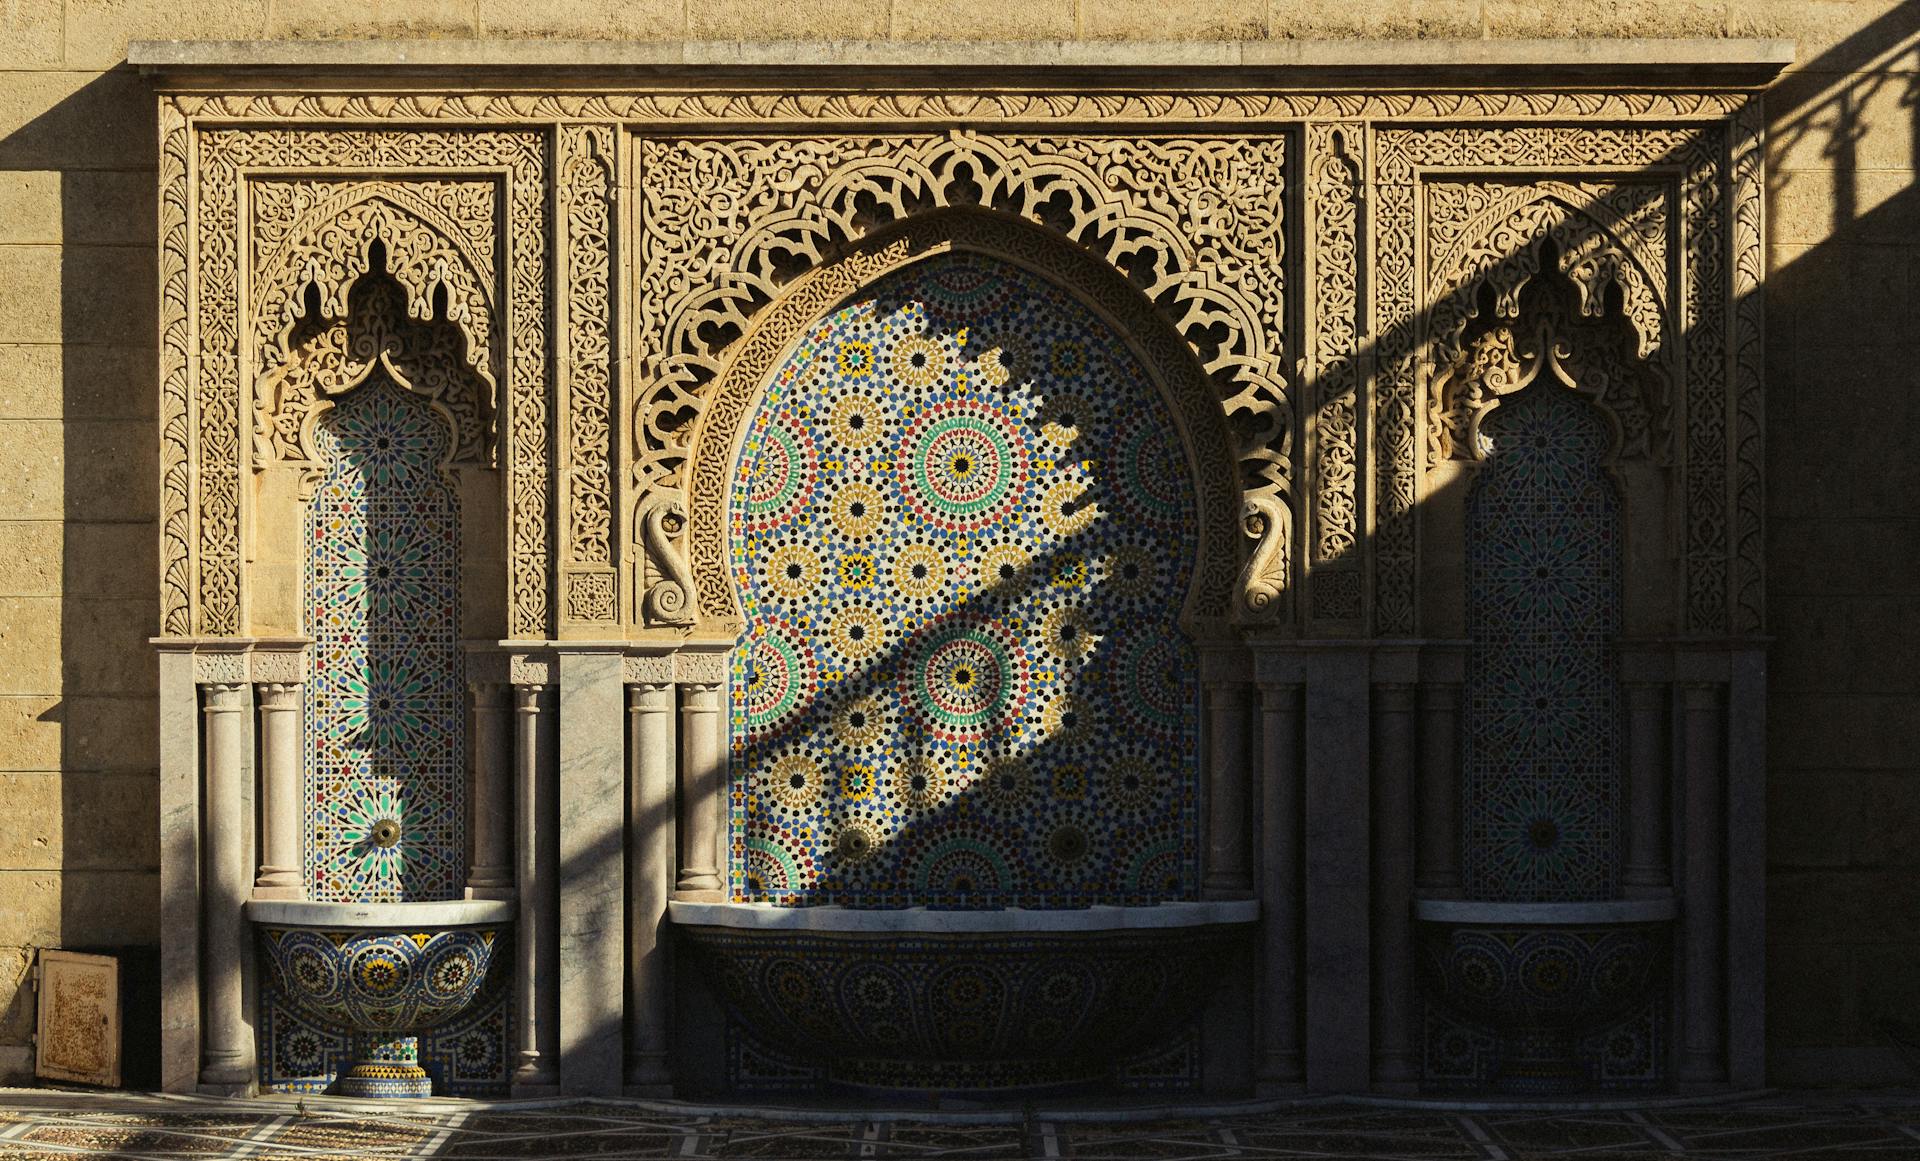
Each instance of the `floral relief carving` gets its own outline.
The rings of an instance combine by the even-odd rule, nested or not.
[[[1313,447],[1311,615],[1318,620],[1353,620],[1361,617],[1360,588],[1332,574],[1359,568],[1359,371],[1361,318],[1358,222],[1364,175],[1364,126],[1349,124],[1314,124],[1307,126],[1308,186],[1312,207],[1311,286],[1314,297],[1312,443]]]
[[[190,221],[185,200],[163,199],[163,283],[192,256],[197,361],[163,355],[163,392],[169,419],[178,399],[192,417],[185,472],[162,463],[163,577],[194,577],[185,600],[163,581],[163,625],[208,635],[242,633],[239,513],[243,383],[279,367],[312,284],[330,318],[350,313],[342,302],[379,240],[413,319],[442,316],[462,333],[467,367],[506,383],[510,636],[543,637],[550,617],[548,572],[547,171],[545,139],[538,131],[348,128],[192,129],[172,120],[162,157],[191,158],[197,180]],[[319,170],[308,193],[268,192],[257,207],[242,193],[254,171]],[[271,422],[255,438],[277,454],[289,448],[286,431]],[[503,189],[493,214],[481,213],[475,190],[478,184]],[[164,342],[172,349],[184,318],[169,299]],[[352,183],[323,176],[326,170],[383,174],[378,182]],[[336,341],[345,367],[356,348],[350,333]],[[261,287],[256,303],[241,302],[242,262],[246,284]],[[500,260],[484,242],[487,230],[498,230]],[[256,238],[260,212],[269,223]]]
[[[619,617],[613,541],[612,390],[611,200],[614,189],[612,126],[568,126],[560,132],[560,219],[564,228],[566,339],[564,391],[565,467],[568,570],[567,620],[612,621]]]
[[[1428,453],[1432,461],[1476,456],[1470,433],[1485,407],[1520,383],[1517,350],[1533,337],[1514,333],[1524,295],[1542,275],[1543,254],[1554,254],[1552,269],[1575,293],[1574,301],[1550,305],[1560,340],[1605,328],[1610,289],[1616,289],[1629,331],[1625,345],[1606,339],[1576,342],[1561,357],[1579,361],[1580,383],[1595,402],[1613,413],[1621,435],[1619,453],[1628,457],[1666,454],[1666,362],[1674,344],[1668,304],[1668,235],[1674,224],[1663,185],[1548,182],[1429,182],[1425,186],[1430,227],[1429,322],[1436,379],[1428,393]]]
[[[639,269],[636,303],[635,478],[643,492],[682,488],[692,439],[711,396],[710,384],[733,356],[732,346],[789,281],[843,252],[870,232],[932,210],[979,207],[1016,217],[1066,238],[1126,275],[1182,337],[1210,380],[1227,421],[1244,491],[1291,502],[1292,415],[1285,352],[1285,138],[1168,140],[1073,137],[1019,139],[958,132],[942,136],[782,140],[662,140],[641,142]],[[1276,577],[1286,577],[1291,553],[1271,554]],[[717,596],[701,601],[703,612],[732,606]]]
[[[447,321],[412,322],[404,301],[407,291],[378,271],[354,287],[341,317],[299,320],[288,337],[287,354],[259,379],[254,398],[254,466],[257,470],[277,461],[315,468],[323,460],[314,441],[314,425],[331,400],[362,384],[375,370],[385,369],[401,387],[432,400],[447,415],[454,433],[451,455],[454,461],[489,464],[493,446],[493,401],[491,383],[469,365],[464,333]]]
[[[650,621],[648,592],[620,593],[624,552],[640,585],[685,570],[702,617],[710,608],[689,451],[741,342],[808,272],[848,261],[865,239],[936,211],[983,208],[1027,221],[1096,256],[1132,281],[1208,379],[1241,492],[1228,502],[1225,616],[1289,619],[1295,572],[1307,573],[1314,617],[1370,611],[1374,633],[1414,633],[1415,507],[1422,464],[1461,453],[1469,379],[1498,396],[1503,341],[1475,330],[1486,286],[1502,319],[1550,253],[1579,293],[1573,326],[1615,307],[1633,324],[1632,360],[1659,372],[1642,403],[1646,452],[1672,462],[1687,494],[1682,541],[1689,632],[1754,632],[1762,624],[1759,116],[1743,93],[1126,91],[932,87],[808,93],[667,87],[625,92],[183,94],[161,100],[161,627],[169,635],[244,633],[240,530],[243,465],[308,459],[300,434],[326,392],[347,389],[377,358],[432,361],[401,376],[455,413],[459,457],[497,456],[508,477],[509,636],[544,637],[559,617]],[[625,126],[681,125],[677,136],[635,137],[631,397],[614,378],[616,144]],[[1286,351],[1286,141],[1301,141],[1307,341]],[[347,299],[371,267],[377,241],[403,302],[391,316],[434,333],[430,343],[356,332]],[[650,546],[644,518],[670,496],[687,506],[686,526]],[[684,136],[722,122],[766,127],[759,139]],[[1624,394],[1614,413],[1637,447],[1642,428]],[[1142,125],[1188,125],[1182,137],[1141,137]],[[1311,395],[1294,416],[1295,364]],[[1297,460],[1312,470],[1304,495],[1291,484]],[[614,414],[631,405],[629,438]]]
[[[1462,428],[1449,409],[1496,394],[1514,356],[1497,337],[1466,353],[1440,345],[1468,332],[1460,321],[1478,313],[1482,287],[1492,286],[1495,314],[1509,314],[1528,278],[1539,270],[1539,237],[1554,241],[1560,268],[1579,288],[1579,314],[1589,317],[1614,286],[1635,328],[1635,355],[1672,370],[1685,420],[1685,447],[1674,449],[1686,479],[1686,623],[1691,632],[1721,632],[1727,627],[1727,282],[1722,153],[1726,135],[1720,126],[1393,127],[1376,131],[1375,306],[1379,327],[1374,420],[1376,633],[1415,632],[1416,484],[1423,454],[1459,454]],[[1436,369],[1479,361],[1478,368],[1449,379],[1461,385],[1479,375],[1482,398],[1460,389],[1433,392],[1427,441],[1415,439],[1416,406],[1427,358]],[[1632,405],[1625,394],[1615,412],[1627,427],[1636,405],[1647,410],[1645,445],[1659,451],[1659,406],[1644,397]],[[1636,179],[1589,188],[1563,170],[1630,169]],[[1556,200],[1590,197],[1600,204],[1578,217],[1553,208]],[[1545,202],[1538,195],[1469,189],[1474,182],[1548,189]],[[1417,269],[1415,238],[1419,217],[1425,216],[1427,268]],[[1684,281],[1676,294],[1665,282],[1676,267]],[[1663,186],[1678,189],[1677,199],[1653,193]]]

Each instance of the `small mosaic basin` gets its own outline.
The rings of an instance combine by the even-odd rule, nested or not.
[[[314,1019],[352,1033],[356,1060],[339,1082],[349,1096],[430,1096],[427,1074],[417,1065],[415,1036],[462,1013],[479,993],[514,911],[511,901],[459,900],[433,903],[371,904],[253,901],[246,906],[282,988],[292,1001]]]
[[[1416,905],[1422,966],[1428,995],[1453,1016],[1497,1031],[1513,1046],[1496,1081],[1509,1091],[1554,1093],[1577,1090],[1585,1080],[1575,1057],[1575,1041],[1646,1001],[1669,954],[1674,901],[1659,899],[1585,903],[1522,903],[1421,900]]]
[[[752,904],[669,904],[674,924],[709,967],[708,977],[753,1035],[794,1056],[826,1065],[831,1080],[852,1087],[984,1091],[1066,1086],[1102,1080],[1116,1060],[1163,1043],[1188,1025],[1256,927],[1257,902],[1224,901],[1050,911],[1009,908],[987,911],[904,909],[786,908]]]

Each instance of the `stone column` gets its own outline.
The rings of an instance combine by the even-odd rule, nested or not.
[[[1669,700],[1668,687],[1664,683],[1632,682],[1626,685],[1628,708],[1628,839],[1623,883],[1629,897],[1643,898],[1667,895],[1672,889],[1667,831],[1671,808],[1667,786],[1668,741],[1666,728]]]
[[[160,867],[159,930],[161,961],[161,1085],[166,1092],[194,1092],[198,1087],[202,1062],[201,903],[203,770],[202,717],[194,656],[186,646],[172,645],[159,650],[159,746]]]
[[[1303,798],[1305,995],[1305,1067],[1308,1090],[1319,1093],[1347,1093],[1364,1090],[1371,1083],[1370,981],[1370,803],[1369,654],[1364,643],[1344,648],[1318,647],[1305,657]]]
[[[245,1013],[243,977],[248,931],[242,908],[248,894],[254,866],[247,788],[250,760],[248,683],[225,682],[202,685],[205,749],[205,864],[203,894],[205,913],[205,960],[203,1056],[200,1079],[203,1086],[226,1092],[249,1089],[253,1078],[252,1032]]]
[[[472,700],[470,774],[471,851],[465,896],[470,899],[512,899],[516,897],[513,860],[514,820],[509,775],[509,720],[505,682],[475,680],[469,684]]]
[[[541,785],[542,749],[542,700],[546,685],[516,683],[513,688],[515,715],[516,853],[518,882],[515,1040],[518,1058],[511,1082],[514,1095],[542,1095],[557,1091],[557,1068],[553,1056],[545,1051],[553,1032],[546,1026],[548,993],[556,983],[545,970],[543,946],[552,936],[551,884],[544,881],[541,848],[547,841],[542,825],[546,811]]]
[[[1262,717],[1260,898],[1262,913],[1261,1055],[1257,1075],[1258,1090],[1264,1095],[1288,1090],[1301,1082],[1298,968],[1300,949],[1301,757],[1300,684],[1264,681],[1260,684]]]
[[[680,867],[676,892],[683,898],[716,902],[727,895],[721,873],[720,844],[725,832],[722,821],[725,804],[725,717],[721,683],[700,682],[681,685],[681,768]]]
[[[304,828],[301,700],[302,685],[293,681],[257,684],[261,760],[260,857],[252,897],[263,899],[299,900],[305,898],[301,837]]]
[[[563,884],[559,894],[557,931],[559,1023],[557,1030],[561,1089],[567,1095],[620,1095],[623,1075],[625,835],[625,782],[622,658],[618,653],[563,651],[558,655],[558,859]]]
[[[1413,1049],[1413,950],[1411,915],[1414,877],[1412,827],[1416,686],[1405,681],[1373,685],[1372,841],[1373,1077],[1378,1087],[1410,1088],[1418,1078]]]
[[[1725,1059],[1723,901],[1721,891],[1723,852],[1723,726],[1720,685],[1712,682],[1687,682],[1682,685],[1684,724],[1685,845],[1682,955],[1684,992],[1680,1081],[1690,1084],[1715,1084],[1725,1079]]]
[[[1205,685],[1209,719],[1208,818],[1204,891],[1207,896],[1243,897],[1251,892],[1247,743],[1248,701],[1246,685],[1236,680],[1211,680]]]
[[[662,943],[662,929],[673,878],[675,721],[673,684],[664,681],[643,683],[627,687],[630,819],[627,906],[627,967],[628,973],[626,1083],[628,1096],[670,1096],[671,1078],[668,1068],[668,1003],[667,952]]]
[[[1419,808],[1416,824],[1416,890],[1423,897],[1447,898],[1460,893],[1458,750],[1458,719],[1461,685],[1455,682],[1428,682],[1419,687],[1419,762],[1417,779]]]

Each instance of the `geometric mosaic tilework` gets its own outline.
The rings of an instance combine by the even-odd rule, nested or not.
[[[1507,399],[1484,419],[1481,431],[1486,459],[1467,499],[1466,580],[1469,656],[1463,741],[1463,879],[1469,898],[1510,901],[1578,901],[1617,897],[1620,865],[1620,722],[1616,646],[1621,620],[1621,520],[1619,500],[1601,465],[1612,438],[1603,416],[1573,393],[1543,381]]]
[[[319,425],[318,442],[328,467],[308,508],[305,527],[308,630],[314,639],[312,671],[305,685],[307,867],[309,897],[319,900],[369,902],[443,900],[457,897],[463,884],[464,711],[458,638],[459,504],[438,469],[448,450],[448,429],[428,405],[381,376],[340,399]],[[398,823],[398,841],[376,842],[375,827],[383,821]]]
[[[1070,293],[1022,269],[983,256],[961,252],[929,258],[880,281],[812,327],[776,374],[747,432],[731,490],[731,563],[749,627],[733,663],[730,893],[737,900],[858,906],[1139,903],[1194,897],[1196,885],[1197,681],[1195,655],[1177,620],[1197,550],[1196,507],[1187,458],[1167,406],[1119,334]]]

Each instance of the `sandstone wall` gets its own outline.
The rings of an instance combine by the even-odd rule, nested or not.
[[[456,36],[665,39],[1190,38],[1641,36],[1777,35],[1799,40],[1801,62],[1771,98],[1769,357],[1773,660],[1769,1004],[1776,1081],[1900,1075],[1871,1026],[1883,1014],[1920,1021],[1920,825],[1920,569],[1920,359],[1919,191],[1913,185],[1920,140],[1920,6],[1877,0],[1634,0],[1569,6],[1537,0],[371,0],[18,0],[0,7],[0,1083],[30,1068],[24,970],[34,946],[137,947],[157,943],[154,658],[145,641],[155,630],[154,134],[151,95],[122,62],[128,40]]]

